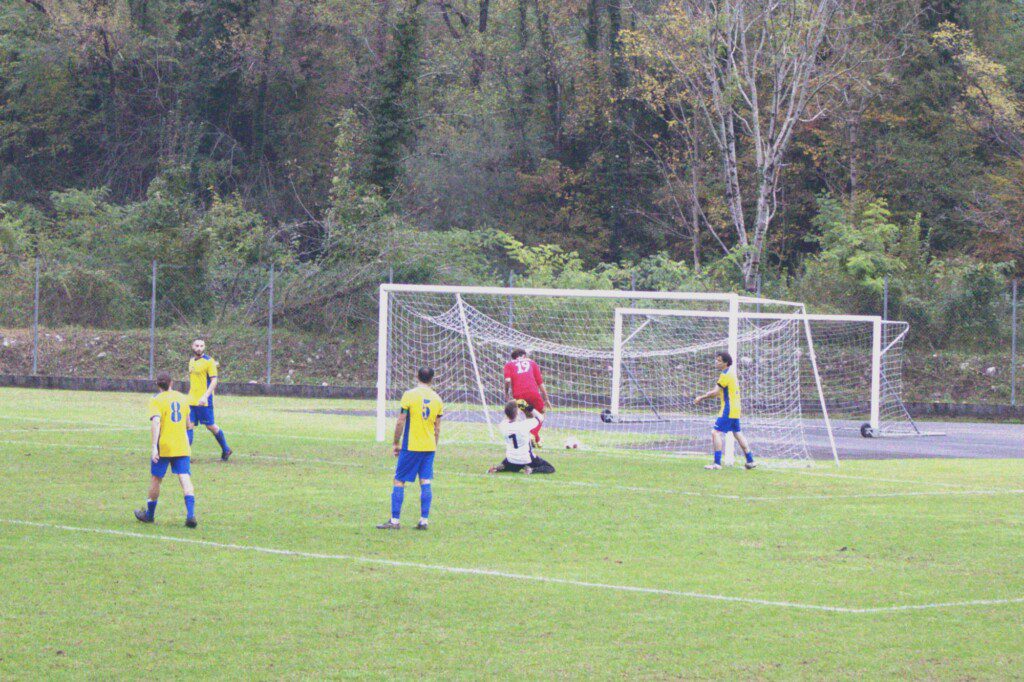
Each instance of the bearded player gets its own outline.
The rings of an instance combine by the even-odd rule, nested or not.
[[[193,356],[189,362],[189,371],[190,383],[188,397],[190,409],[190,420],[193,425],[203,424],[213,434],[222,450],[221,459],[226,462],[232,454],[232,449],[228,446],[224,432],[216,425],[214,415],[214,395],[218,382],[218,364],[206,351],[205,341],[196,338],[191,345]],[[188,431],[188,440],[190,447],[193,441],[194,433],[191,427]]]
[[[505,399],[524,400],[538,413],[543,414],[550,405],[550,400],[546,389],[544,385],[541,371],[537,363],[528,357],[525,349],[517,348],[512,351],[510,360],[504,367]],[[530,431],[538,445],[540,444],[539,432],[542,424],[538,423],[536,427]]]

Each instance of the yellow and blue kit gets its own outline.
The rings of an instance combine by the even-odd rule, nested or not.
[[[723,433],[734,432],[740,432],[741,401],[739,385],[736,376],[734,367],[730,366],[720,374],[717,385],[721,391],[719,415],[714,426],[715,430]]]
[[[407,391],[403,394],[400,405],[402,412],[406,417],[395,478],[400,481],[409,482],[416,480],[417,475],[422,480],[430,480],[433,476],[433,462],[436,449],[435,427],[437,420],[443,415],[443,401],[429,386],[421,385]]]
[[[169,464],[175,474],[190,474],[190,447],[186,428],[189,416],[183,411],[187,405],[187,396],[177,391],[170,390],[159,393],[150,400],[148,412],[150,420],[160,418],[160,430],[158,444],[159,460],[151,465],[151,473],[159,478],[163,478]]]
[[[199,406],[199,402],[205,394],[212,380],[218,376],[218,364],[209,354],[205,354],[200,358],[192,357],[189,362],[189,377],[190,381],[188,398],[191,416],[193,424],[213,425],[215,421],[214,414],[214,402],[212,394],[208,399],[206,406]]]

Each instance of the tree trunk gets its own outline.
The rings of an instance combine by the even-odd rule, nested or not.
[[[767,235],[775,211],[774,196],[778,181],[779,160],[774,153],[767,153],[763,160],[763,168],[759,169],[758,188],[754,232],[754,236],[749,251],[744,255],[743,266],[744,285],[747,291],[752,292],[756,291],[760,265]]]
[[[694,145],[691,155],[690,164],[690,169],[689,205],[691,246],[694,271],[699,273],[701,268],[700,257],[700,218],[699,195],[699,180],[697,172],[697,166],[699,155],[699,149]]]
[[[736,135],[734,123],[731,112],[725,112],[720,119],[719,124],[721,137],[724,141],[722,152],[723,171],[728,209],[741,246],[747,246],[748,242],[745,217],[743,211],[741,188],[739,178],[739,163],[736,148]]]
[[[622,0],[607,0],[609,52],[609,63],[615,100],[612,106],[613,117],[610,132],[611,141],[610,148],[611,156],[608,160],[608,189],[618,195],[612,197],[609,214],[610,240],[610,257],[617,262],[623,255],[623,247],[626,240],[626,225],[624,208],[630,183],[629,174],[631,155],[629,132],[631,125],[629,105],[622,96],[629,84],[629,75],[622,52],[620,33],[622,29]]]
[[[587,7],[587,19],[585,31],[585,45],[589,51],[594,52],[598,50],[600,38],[600,31],[599,0],[589,0]]]
[[[479,33],[485,33],[487,29],[489,14],[489,8],[490,0],[479,0],[479,16],[478,29]]]
[[[855,111],[847,126],[848,144],[849,148],[848,171],[849,196],[852,198],[857,193],[858,185],[857,146],[859,142],[859,132],[860,116]]]
[[[548,110],[551,122],[551,138],[556,154],[560,154],[562,145],[562,124],[561,85],[556,53],[556,45],[550,30],[550,18],[547,10],[540,6],[539,0],[534,0],[537,26],[543,58]]]

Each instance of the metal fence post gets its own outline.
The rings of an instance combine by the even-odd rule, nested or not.
[[[267,347],[267,357],[266,380],[267,385],[271,383],[272,358],[273,328],[274,294],[274,265],[272,262],[270,266],[269,279],[268,312]]]
[[[508,298],[508,326],[513,329],[514,326],[514,298],[511,294]],[[511,288],[514,286],[515,275],[513,270],[510,269],[508,279],[508,287]]]
[[[152,262],[151,289],[150,333],[149,364],[149,380],[155,379],[155,332],[156,310],[156,295],[157,273],[158,264],[155,258]]]
[[[35,266],[34,291],[33,324],[33,342],[32,365],[32,374],[35,375],[38,373],[38,333],[39,307],[40,268],[40,259],[37,255]]]
[[[760,272],[758,272],[756,280],[756,295],[757,299],[756,310],[759,314],[761,311],[761,304],[760,300],[762,295],[762,276]]]
[[[393,265],[389,264],[388,269],[388,283],[393,285],[394,281],[394,272]]]
[[[1011,323],[1011,406],[1016,406],[1016,372],[1017,350],[1017,312],[1018,290],[1018,281],[1015,277],[1012,282]]]
[[[883,279],[883,305],[882,320],[888,320],[889,289],[889,277],[887,273]]]

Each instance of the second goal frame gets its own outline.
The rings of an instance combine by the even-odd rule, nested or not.
[[[813,316],[806,313],[802,304],[791,304],[799,307],[800,311],[792,313],[764,313],[739,311],[738,300],[732,300],[728,311],[713,311],[658,309],[633,307],[616,308],[614,316],[614,340],[612,362],[612,378],[610,419],[615,420],[619,415],[623,369],[624,346],[630,338],[623,338],[623,318],[627,316],[659,317],[719,318],[728,320],[727,350],[733,358],[738,358],[739,320],[776,321],[786,320],[798,322],[803,328],[818,397],[834,463],[839,464],[838,452],[818,367],[810,325],[810,320],[816,317],[820,319],[844,319],[844,316]],[[734,443],[730,437],[727,442],[726,462],[731,464],[734,459]],[[872,380],[873,391],[877,390],[879,382]],[[873,361],[873,369],[878,364]],[[877,411],[873,415],[877,420]]]

